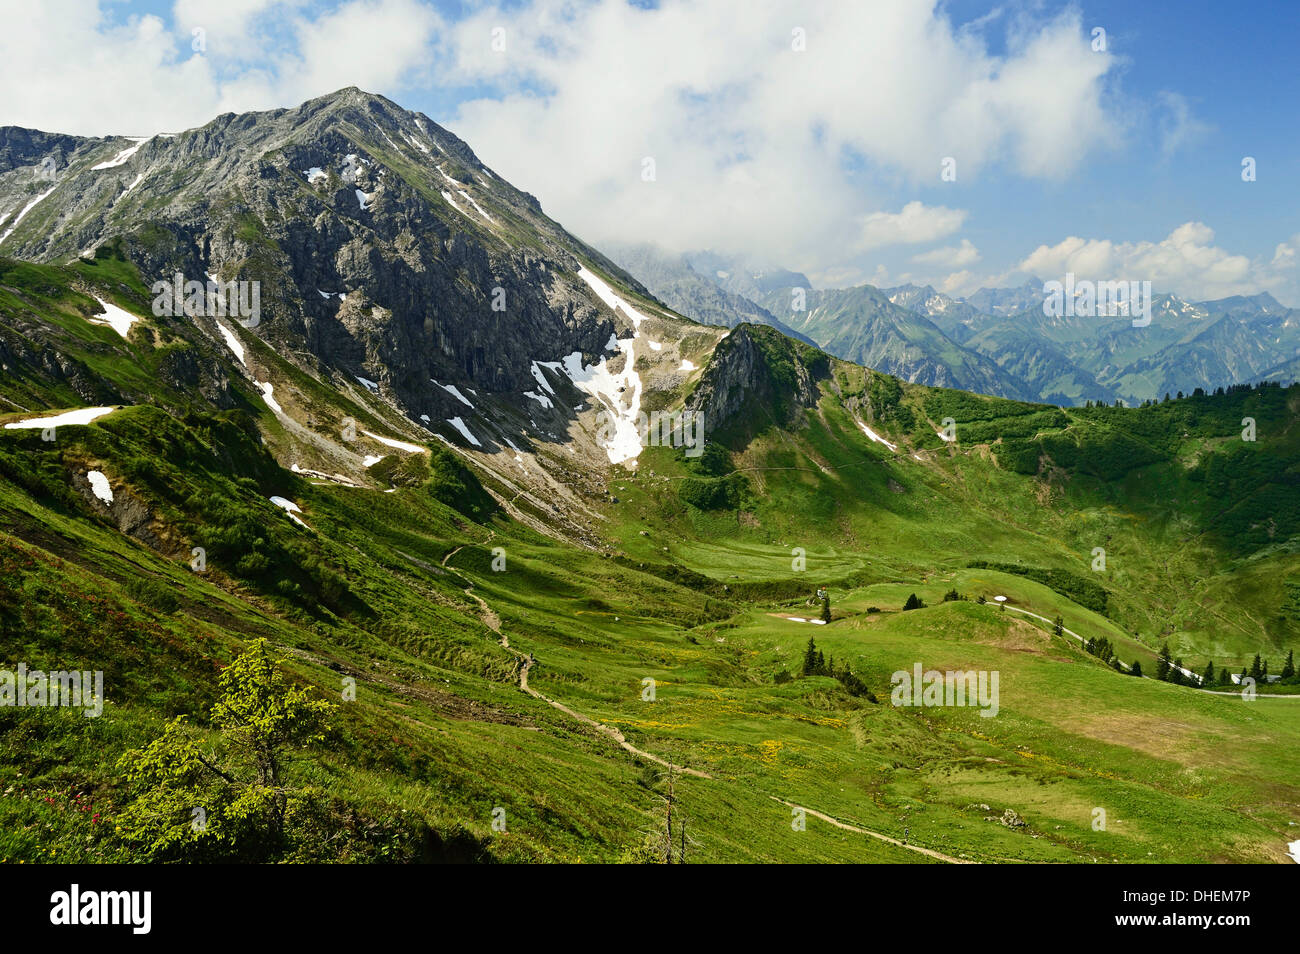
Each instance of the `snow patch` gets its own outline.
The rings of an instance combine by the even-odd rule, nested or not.
[[[313,185],[318,181],[327,177],[327,175],[321,167],[313,167],[303,172],[307,179],[308,183]]]
[[[897,452],[897,446],[884,438],[878,434],[864,423],[858,422],[860,427],[867,436],[873,441],[883,444],[892,451]]]
[[[142,320],[118,307],[95,296],[95,300],[99,303],[105,314],[102,318],[98,316],[91,319],[92,323],[101,324],[106,324],[113,328],[121,337],[126,338],[133,323]]]
[[[636,459],[641,451],[641,437],[638,425],[642,391],[642,382],[635,370],[634,340],[629,338],[617,341],[619,349],[624,355],[623,370],[616,374],[609,370],[608,359],[603,357],[597,365],[583,367],[581,352],[573,352],[563,360],[564,370],[578,389],[596,400],[610,417],[602,426],[601,430],[610,436],[603,446],[612,464],[617,464]]]
[[[363,429],[362,433],[376,441],[387,446],[413,453],[427,451],[424,447],[395,439],[383,437]]]
[[[360,189],[355,189],[355,194],[360,206],[361,211],[367,211],[369,208],[369,203],[373,200],[375,193],[366,193]]]
[[[273,385],[268,382],[258,382],[254,382],[261,391],[265,402],[270,409],[277,415],[284,416],[284,412],[282,408],[273,396]]]
[[[132,141],[134,145],[122,150],[114,156],[114,158],[91,167],[91,171],[98,171],[116,167],[124,164],[131,159],[144,143],[148,141],[150,137],[125,137]]]
[[[57,185],[38,195],[27,204],[18,214],[11,225],[0,238],[1,243],[12,234],[26,215],[39,203],[51,194],[57,186]]]
[[[468,193],[463,190],[458,190],[460,195],[473,206],[475,210],[489,222],[495,222],[475,201]]]
[[[102,472],[96,470],[86,473],[94,496],[109,506],[113,503],[114,497],[111,487],[106,477]]]
[[[620,307],[631,319],[635,329],[639,329],[640,325],[646,318],[630,306],[625,301],[615,294],[608,284],[584,266],[580,266],[578,274],[607,306],[616,312]]]
[[[385,458],[382,456],[366,455],[363,462],[364,468],[369,468]]]
[[[409,134],[404,131],[401,133],[407,142],[416,147],[426,154],[430,154],[430,149],[422,143]]]
[[[296,515],[303,512],[295,503],[285,498],[278,496],[273,496],[269,498],[271,503],[285,511],[292,520],[304,527],[309,526]]]
[[[526,391],[524,395],[540,403],[545,407],[549,409],[553,407],[553,402],[548,398],[534,391]]]
[[[468,407],[473,409],[473,405],[464,396],[454,385],[442,385],[437,385],[447,391]]]
[[[688,359],[683,359],[680,366],[679,370],[684,371],[692,371],[697,369],[696,365]]]
[[[242,344],[232,331],[223,324],[219,322],[215,322],[227,345],[234,354],[241,364],[247,367],[247,363],[245,359],[245,350]]]
[[[373,393],[379,394],[379,386],[376,382],[360,376],[356,376],[356,380]]]
[[[97,418],[112,412],[116,408],[110,407],[91,407],[66,412],[50,417],[32,418],[4,424],[5,429],[40,429],[73,425],[86,425]]]
[[[662,348],[662,344],[658,342],[647,340],[647,343],[652,351],[660,351]]]
[[[554,396],[555,392],[543,373],[542,374],[541,367],[549,367],[559,371],[559,362],[543,362],[533,361],[531,364],[531,373],[542,389]]]
[[[459,213],[468,217],[463,209],[458,206],[449,192],[442,190],[441,195],[447,203],[453,207]]]
[[[460,417],[455,417],[446,421],[457,429],[467,440],[475,446],[481,447],[481,444],[469,430]]]

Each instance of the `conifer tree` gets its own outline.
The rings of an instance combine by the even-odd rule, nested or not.
[[[815,647],[814,639],[810,637],[805,652],[803,662],[802,671],[805,676],[813,674],[816,666],[816,661],[817,651]]]

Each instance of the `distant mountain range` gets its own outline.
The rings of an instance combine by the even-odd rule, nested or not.
[[[675,310],[701,322],[732,327],[744,321],[767,324],[836,355],[919,384],[957,388],[1011,398],[1075,406],[1090,401],[1138,403],[1170,394],[1267,380],[1289,385],[1300,373],[1300,310],[1287,308],[1267,293],[1193,303],[1167,294],[1153,297],[1150,325],[1136,328],[1129,317],[1053,317],[1043,313],[1043,282],[1033,278],[1017,288],[983,288],[964,298],[946,295],[929,286],[906,285],[882,289],[870,285],[814,291],[805,275],[711,252],[672,255],[644,246],[607,248],[607,254]]]

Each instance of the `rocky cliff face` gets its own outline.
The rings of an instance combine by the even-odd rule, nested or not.
[[[603,306],[577,274],[582,266],[596,268],[643,294],[634,280],[544,216],[535,198],[510,186],[482,165],[466,144],[425,117],[351,88],[288,110],[220,117],[202,128],[148,139],[89,140],[14,129],[0,130],[0,216],[8,211],[13,233],[0,243],[0,254],[41,261],[66,261],[114,236],[124,237],[126,252],[148,282],[173,277],[260,281],[260,320],[254,332],[278,350],[296,352],[308,365],[374,381],[404,407],[454,411],[455,400],[431,382],[469,382],[498,392],[533,388],[532,361],[556,361],[576,351],[593,363],[614,336],[628,333],[628,321]]]
[[[826,376],[829,367],[826,355],[763,326],[741,324],[719,343],[696,388],[687,399],[686,408],[703,416],[707,433],[737,428],[746,429],[775,415],[772,423],[784,425],[802,409],[814,407],[819,399],[818,381]]]
[[[639,419],[676,406],[723,333],[674,315],[620,268],[546,217],[536,199],[492,174],[465,143],[423,116],[350,88],[288,110],[219,117],[201,128],[149,138],[86,139],[15,129],[0,132],[0,283],[16,297],[0,302],[0,364],[32,382],[7,400],[17,409],[68,406],[73,392],[86,404],[157,404],[249,411],[273,455],[286,469],[351,486],[384,486],[382,458],[424,453],[435,438],[472,463],[507,510],[539,529],[589,544],[596,538],[590,500],[606,496],[609,466],[636,467]],[[210,280],[242,285],[234,299],[259,305],[256,312],[223,313],[202,285]],[[116,333],[103,327],[105,298],[130,311],[131,322]],[[194,285],[170,302],[175,276]]]

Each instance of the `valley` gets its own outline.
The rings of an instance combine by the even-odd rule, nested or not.
[[[1128,407],[1044,405],[1033,391],[1000,398],[972,392],[1004,373],[992,358],[962,357],[960,388],[931,386],[841,359],[762,321],[703,325],[676,311],[602,253],[571,235],[432,120],[355,89],[286,110],[226,117],[162,141],[60,141],[64,184],[22,216],[0,250],[0,666],[104,672],[103,715],[0,706],[0,861],[284,861],[1078,863],[1285,862],[1300,819],[1300,687],[1260,680],[1256,693],[1156,679],[1162,651],[1190,672],[1246,670],[1258,653],[1277,675],[1300,640],[1300,389],[1274,382]],[[281,779],[296,805],[274,839],[237,809],[254,786],[187,769],[145,786],[132,774],[169,730],[209,760],[233,750],[219,712],[222,672],[263,644],[292,685],[334,705],[328,728],[292,754]],[[251,323],[195,309],[156,314],[151,287],[180,269],[188,280],[260,281],[261,320]],[[998,708],[891,705],[893,675],[914,668],[998,674]],[[933,323],[869,290],[811,296],[813,311],[869,298],[907,333],[952,341]],[[2,208],[27,206],[47,133],[0,172]],[[637,421],[652,414],[699,415],[703,449],[645,440]],[[139,820],[165,794],[166,824]],[[215,820],[207,830],[189,824],[196,803]],[[814,329],[761,306],[811,341]]]

